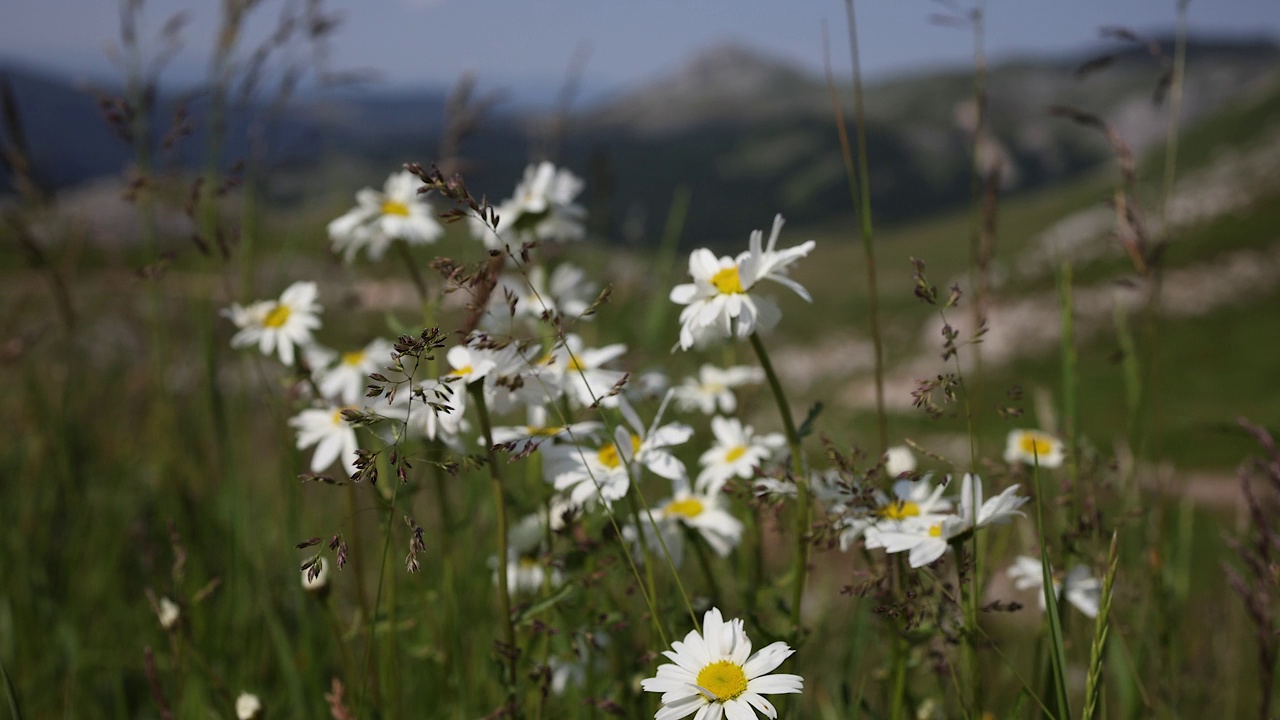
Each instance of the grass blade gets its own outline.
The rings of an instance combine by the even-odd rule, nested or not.
[[[1036,489],[1035,493],[1039,531],[1041,540],[1040,544],[1043,590],[1050,633],[1050,652],[1051,668],[1058,719],[1065,720],[1071,716],[1066,692],[1065,671],[1066,666],[1064,637],[1051,568],[1048,557],[1048,548],[1044,538],[1045,529],[1042,494],[1038,481],[1038,465],[1033,466],[1032,485]]]
[[[1097,716],[1102,683],[1101,678],[1107,642],[1109,635],[1109,614],[1113,592],[1113,587],[1118,565],[1118,533],[1113,532],[1108,558],[1108,568],[1104,578],[1093,640],[1091,645],[1090,660],[1086,683],[1084,706],[1082,711],[1081,720],[1091,720]]]
[[[4,664],[0,661],[0,676],[3,680],[11,716],[15,720],[22,720],[23,716],[18,699],[16,690]]]

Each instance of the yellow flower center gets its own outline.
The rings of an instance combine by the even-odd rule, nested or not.
[[[291,313],[291,309],[288,305],[277,303],[265,317],[263,321],[264,326],[270,328],[280,328],[286,323]]]
[[[678,515],[689,519],[693,519],[699,516],[704,510],[704,505],[697,497],[689,497],[679,500],[675,500],[671,502],[664,508],[667,513]]]
[[[562,426],[548,426],[544,427],[526,426],[527,433],[531,436],[552,437],[557,435],[566,429]]]
[[[385,200],[381,205],[381,212],[385,215],[393,215],[406,217],[410,215],[409,207],[405,204],[394,200]]]
[[[598,452],[598,458],[602,464],[611,469],[615,469],[622,464],[621,458],[618,450],[616,444],[610,444],[601,448]],[[637,452],[641,442],[640,438],[633,434],[631,437],[631,448],[633,456]]]
[[[362,351],[344,352],[341,360],[342,364],[350,366],[359,366],[363,361],[366,354]]]
[[[740,294],[745,292],[742,285],[738,267],[735,265],[730,267],[719,270],[710,280],[711,284],[722,294]]]
[[[576,354],[571,354],[568,359],[567,369],[572,372],[578,372],[587,369],[580,361]]]
[[[876,514],[883,518],[893,520],[903,520],[909,517],[914,517],[920,514],[919,506],[915,502],[898,500],[892,502],[887,505],[877,509]]]
[[[464,367],[453,370],[450,374],[454,376],[460,377],[464,377],[469,375],[473,373],[473,366],[469,365],[464,366]]]
[[[942,535],[942,526],[939,522],[939,524],[934,525],[929,528],[929,534],[931,537],[940,538]]]
[[[740,458],[747,452],[747,447],[739,445],[732,448],[725,454],[725,462],[730,463],[734,462]]]
[[[727,660],[723,660],[708,665],[699,672],[696,679],[697,685],[715,697],[715,701],[724,702],[735,699],[747,691],[748,683],[743,668],[739,665]]]
[[[1031,433],[1024,433],[1019,441],[1019,447],[1025,454],[1043,457],[1049,455],[1053,449],[1053,443],[1051,439],[1045,436]]]

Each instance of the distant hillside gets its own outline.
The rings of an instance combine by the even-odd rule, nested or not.
[[[821,78],[751,49],[728,45],[705,50],[675,72],[569,117],[555,158],[585,177],[597,235],[646,243],[658,234],[677,186],[693,193],[684,237],[692,242],[738,241],[778,211],[799,222],[821,222],[852,214],[827,89]],[[1168,110],[1151,99],[1162,69],[1143,49],[1116,43],[1117,53],[1106,67],[1082,77],[1075,70],[1103,52],[1096,48],[1069,56],[1001,63],[989,70],[989,156],[1002,159],[1007,193],[1056,183],[1097,164],[1109,152],[1098,136],[1045,112],[1050,104],[1072,105],[1107,118],[1137,150],[1164,137]],[[258,106],[243,107],[233,118],[224,155],[229,164],[259,148],[272,172],[274,195],[282,200],[332,193],[347,196],[358,185],[376,182],[403,162],[435,159],[446,109],[443,92],[426,89],[415,93],[348,92],[296,101],[274,117]],[[969,130],[973,116],[971,71],[959,68],[892,78],[867,88],[868,139],[873,199],[878,219],[890,223],[966,203],[970,192]],[[133,153],[107,130],[88,92],[64,81],[22,69],[0,68],[12,83],[39,174],[56,188],[119,171]],[[1280,79],[1280,50],[1272,41],[1195,41],[1189,44],[1184,109],[1189,122],[1233,98],[1248,96]],[[543,151],[546,117],[509,111],[486,116],[463,147],[471,189],[494,198],[506,196],[530,157]],[[199,98],[191,104],[197,132],[167,162],[176,167],[197,167],[204,155]],[[160,98],[156,134],[162,134],[178,95]],[[261,142],[249,144],[250,126]],[[852,94],[840,88],[847,108]]]

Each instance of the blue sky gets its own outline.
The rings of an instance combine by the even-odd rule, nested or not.
[[[582,80],[592,94],[623,88],[675,68],[697,50],[722,42],[742,42],[820,72],[822,23],[831,28],[833,61],[838,68],[848,67],[843,0],[344,0],[325,4],[344,19],[331,44],[334,66],[375,70],[386,87],[448,86],[464,71],[474,71],[488,86],[504,86],[523,96],[559,85],[576,50],[582,46],[588,54]],[[1099,26],[1122,25],[1146,32],[1169,30],[1175,23],[1177,0],[987,0],[987,46],[993,58],[1067,51],[1096,43]],[[120,75],[107,61],[107,50],[118,39],[118,3],[113,0],[5,0],[0,27],[0,56],[100,80]],[[871,77],[969,60],[972,45],[969,33],[931,23],[929,17],[943,7],[929,0],[859,0],[858,10],[864,69]],[[219,0],[147,0],[144,5],[151,35],[178,9],[191,12],[184,51],[168,72],[173,81],[199,79],[207,62],[218,15]],[[1190,25],[1195,32],[1280,37],[1280,0],[1192,0],[1189,6]],[[255,16],[250,41],[268,32],[285,0],[266,0]]]

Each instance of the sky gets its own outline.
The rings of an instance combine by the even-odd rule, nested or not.
[[[325,0],[323,5],[343,19],[330,43],[330,61],[335,69],[371,71],[379,78],[377,86],[399,89],[450,87],[464,71],[474,72],[485,86],[505,88],[519,98],[547,94],[560,85],[575,57],[585,58],[580,79],[588,94],[604,94],[648,81],[674,70],[700,49],[728,42],[753,47],[821,73],[823,26],[830,31],[832,60],[838,70],[849,66],[844,0]],[[110,59],[110,48],[119,44],[119,3],[115,0],[0,0],[0,57],[96,81],[122,76]],[[986,0],[986,47],[992,59],[1068,52],[1098,45],[1098,28],[1117,24],[1148,33],[1170,31],[1176,23],[1178,0]],[[864,74],[872,78],[971,61],[973,43],[970,32],[932,22],[929,17],[947,8],[935,0],[857,0],[859,38]],[[190,13],[182,50],[163,76],[172,83],[191,83],[204,76],[219,17],[220,0],[145,0],[143,37],[154,38],[167,18],[182,9]],[[1280,39],[1280,0],[1190,0],[1187,11],[1192,32]],[[269,34],[287,0],[263,0],[250,18],[246,47]]]

